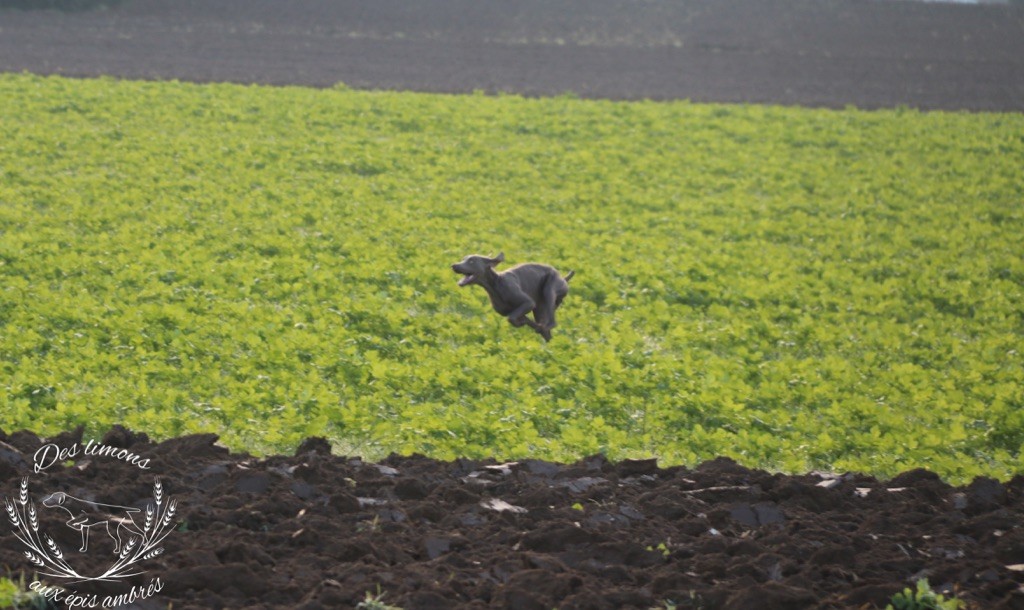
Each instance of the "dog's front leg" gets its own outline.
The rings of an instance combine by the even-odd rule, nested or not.
[[[81,527],[82,537],[82,545],[79,551],[82,552],[86,552],[88,549],[89,527],[83,524]]]
[[[542,325],[527,317],[524,312],[520,317],[514,319],[511,313],[508,317],[510,323],[516,327],[527,325],[542,336],[546,341],[550,341],[551,337],[550,331]]]
[[[516,327],[520,327],[527,324],[536,329],[535,323],[527,318],[526,314],[534,309],[535,305],[534,300],[527,298],[520,305],[507,316],[508,319],[511,324]]]

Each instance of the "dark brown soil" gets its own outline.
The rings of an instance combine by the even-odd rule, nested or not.
[[[287,0],[124,0],[107,9],[75,12],[0,10],[0,71],[28,71],[45,74],[328,86],[343,82],[352,87],[442,92],[505,91],[535,96],[574,92],[584,97],[675,99],[873,108],[903,105],[927,109],[1024,110],[1024,6],[967,5],[865,0]]]
[[[648,608],[672,599],[681,608],[883,608],[892,595],[921,577],[981,608],[1024,608],[1024,476],[1003,484],[982,478],[963,488],[950,487],[928,472],[917,469],[885,482],[857,474],[788,476],[743,468],[723,458],[693,468],[658,468],[653,460],[612,463],[597,455],[568,466],[533,460],[501,465],[484,461],[439,462],[421,457],[392,457],[377,465],[331,454],[325,441],[310,438],[293,457],[256,458],[228,453],[212,435],[189,436],[152,445],[145,437],[116,428],[101,441],[152,460],[147,471],[108,457],[80,458],[33,474],[33,456],[44,441],[29,433],[0,434],[0,480],[4,496],[16,499],[25,476],[43,528],[64,548],[65,555],[89,568],[108,562],[111,540],[95,531],[90,554],[77,553],[78,537],[41,500],[55,490],[105,503],[145,508],[157,476],[177,505],[181,526],[165,540],[166,553],[141,564],[145,571],[127,584],[142,586],[158,577],[164,588],[134,608],[351,608],[379,587],[386,601],[408,610],[462,608]],[[0,540],[0,565],[31,580],[34,568],[25,561],[23,544],[7,532]],[[81,593],[114,594],[126,583],[79,583],[72,586]],[[80,441],[80,432],[52,440],[63,448]]]

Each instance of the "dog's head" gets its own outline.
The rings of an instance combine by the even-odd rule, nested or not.
[[[54,507],[63,505],[66,500],[67,495],[63,492],[55,492],[50,494],[45,498],[43,499],[42,504],[47,507]]]
[[[491,258],[478,255],[471,255],[467,256],[460,262],[452,265],[453,271],[461,274],[465,277],[459,280],[458,285],[463,287],[474,283],[478,283],[488,270],[493,268],[504,260],[504,254],[500,253],[495,257]]]

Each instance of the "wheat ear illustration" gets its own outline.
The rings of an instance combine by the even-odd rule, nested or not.
[[[4,509],[11,524],[14,528],[14,536],[31,550],[23,552],[27,559],[36,566],[51,571],[41,571],[40,574],[63,578],[82,578],[64,559],[63,554],[54,541],[44,532],[41,536],[37,510],[29,495],[28,477],[22,479],[17,499],[13,501],[5,496]]]

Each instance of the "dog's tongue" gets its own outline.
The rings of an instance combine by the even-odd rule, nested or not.
[[[473,279],[473,275],[465,275],[464,277],[459,280],[458,284],[461,288],[471,283]]]

